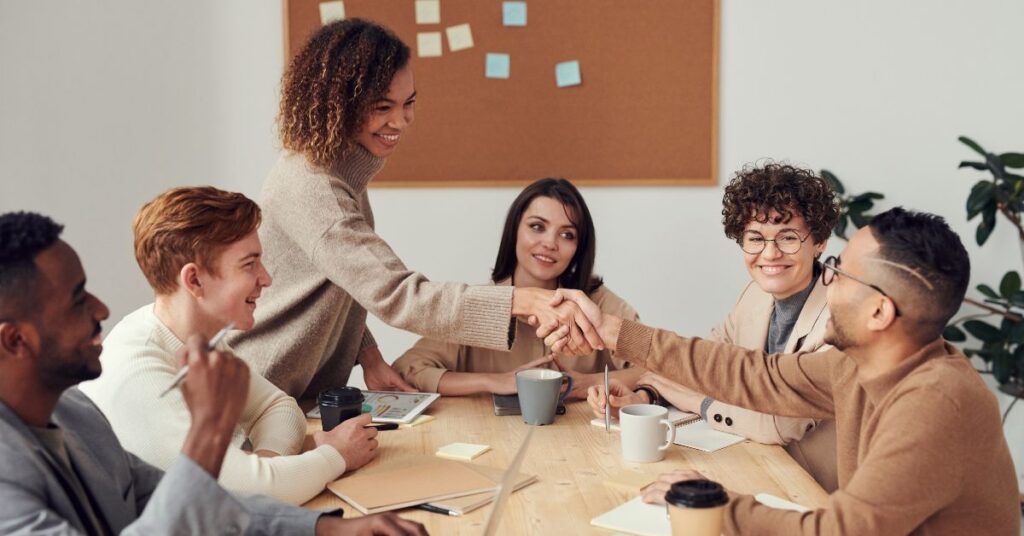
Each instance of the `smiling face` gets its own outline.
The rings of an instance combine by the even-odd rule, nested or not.
[[[766,240],[774,240],[790,232],[795,232],[801,239],[806,238],[796,253],[790,254],[781,253],[775,242],[765,242],[763,251],[757,255],[744,252],[745,263],[751,277],[762,290],[771,294],[778,300],[784,299],[798,293],[809,285],[814,274],[814,261],[824,250],[826,242],[816,243],[813,238],[802,215],[795,212],[787,223],[775,223],[778,213],[772,211],[767,222],[749,221],[743,234],[758,233]]]
[[[374,104],[366,121],[357,137],[357,142],[372,154],[380,158],[387,158],[394,152],[400,141],[401,136],[414,120],[414,106],[416,98],[415,84],[411,67],[407,65],[396,73],[384,98]]]
[[[83,381],[91,380],[99,376],[102,369],[99,358],[102,349],[101,322],[109,316],[109,308],[85,289],[85,274],[78,256],[70,246],[63,241],[59,241],[39,254],[35,260],[38,271],[38,299],[42,307],[39,324],[34,326],[38,336],[38,342],[34,349],[36,354],[35,366],[40,383],[57,391],[65,389]]]
[[[553,198],[544,196],[538,196],[532,200],[523,214],[518,226],[516,242],[516,252],[517,264],[514,274],[514,281],[516,286],[553,289],[558,287],[558,279],[569,266],[577,250],[577,228],[564,204]]]
[[[230,322],[234,323],[235,329],[246,330],[253,326],[256,301],[264,288],[271,284],[271,278],[261,261],[262,249],[257,232],[253,231],[240,240],[224,248],[215,261],[215,269],[211,271],[199,269],[199,277],[203,292],[198,302],[205,316],[217,325],[219,329]]]

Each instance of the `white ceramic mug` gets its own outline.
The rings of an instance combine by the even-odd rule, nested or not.
[[[672,422],[667,418],[668,410],[661,406],[646,404],[636,404],[622,407],[619,412],[619,420],[621,432],[622,457],[629,462],[647,463],[661,461],[665,456],[665,450],[672,445],[675,435],[675,428]]]

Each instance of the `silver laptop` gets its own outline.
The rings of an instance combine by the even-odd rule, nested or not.
[[[530,426],[528,431],[521,444],[515,457],[505,472],[501,480],[496,489],[496,493],[492,508],[483,532],[483,536],[495,536],[503,511],[509,496],[514,489],[518,473],[521,466],[533,434],[536,427]]]

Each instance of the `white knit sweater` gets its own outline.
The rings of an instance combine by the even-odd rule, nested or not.
[[[109,420],[117,436],[126,449],[152,465],[166,469],[180,452],[191,423],[191,417],[180,391],[174,390],[161,399],[158,394],[169,385],[178,369],[176,351],[184,345],[155,315],[150,303],[123,318],[105,339],[101,361],[104,369],[99,379],[81,384],[81,390],[93,399]],[[251,375],[248,399],[223,462],[219,482],[234,493],[267,495],[292,504],[301,504],[315,496],[345,471],[346,463],[338,451],[327,445],[300,454],[306,429],[305,417],[295,401],[254,371]],[[247,439],[253,451],[268,450],[282,455],[277,457],[261,457],[241,450]]]

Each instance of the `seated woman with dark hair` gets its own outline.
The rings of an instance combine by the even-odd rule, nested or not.
[[[497,286],[535,287],[546,289],[567,288],[583,290],[604,312],[636,320],[637,315],[631,306],[613,293],[592,273],[596,255],[596,237],[589,209],[579,191],[566,179],[545,178],[528,185],[512,203],[508,212],[491,280]],[[393,365],[405,380],[420,390],[458,396],[479,393],[511,394],[516,392],[515,371],[525,368],[554,366],[575,377],[573,395],[584,398],[588,386],[601,382],[606,363],[614,371],[612,376],[630,383],[642,374],[642,369],[621,370],[628,364],[613,358],[607,349],[586,356],[559,361],[545,348],[542,340],[533,335],[533,329],[521,320],[516,327],[519,333],[510,351],[500,351],[423,338],[397,360]]]
[[[839,210],[835,194],[827,182],[810,171],[783,164],[769,163],[763,166],[746,168],[736,175],[725,189],[722,213],[726,236],[738,243],[752,281],[745,286],[732,310],[722,323],[711,331],[710,340],[773,353],[816,352],[827,348],[823,339],[829,315],[825,290],[818,276],[821,270],[819,260],[839,216]],[[837,489],[835,428],[833,421],[817,421],[807,418],[775,416],[721,403],[650,372],[639,379],[637,385],[612,381],[610,402],[614,408],[637,403],[670,403],[681,409],[700,414],[713,428],[749,438],[760,443],[785,445],[788,452],[829,492]],[[603,414],[605,405],[603,387],[599,386],[590,390],[589,400],[596,414]]]

